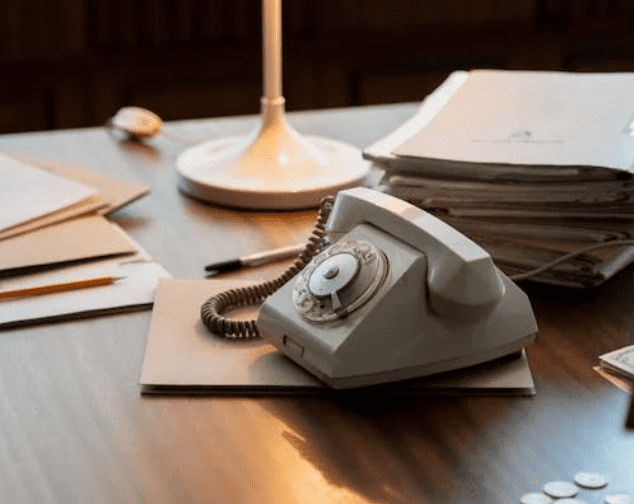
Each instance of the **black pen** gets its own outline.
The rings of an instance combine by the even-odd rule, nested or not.
[[[242,257],[214,263],[205,266],[205,271],[224,272],[239,269],[245,267],[249,267],[256,266],[296,256],[305,248],[305,245],[293,245],[256,253]]]

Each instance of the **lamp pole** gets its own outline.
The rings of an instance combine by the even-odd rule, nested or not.
[[[263,24],[263,87],[264,97],[270,100],[275,100],[282,97],[282,56],[281,58],[282,46],[281,13],[281,0],[262,0]]]

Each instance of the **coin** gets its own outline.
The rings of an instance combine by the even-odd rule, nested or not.
[[[573,498],[564,498],[556,500],[557,504],[587,504],[586,502],[579,499]]]
[[[520,497],[520,504],[549,504],[553,502],[553,499],[543,493],[539,492],[529,493],[525,494]]]
[[[627,494],[616,494],[612,495],[605,496],[604,502],[607,504],[634,504],[634,496]]]
[[[608,483],[607,478],[601,474],[595,473],[584,472],[580,472],[575,475],[574,480],[577,485],[584,488],[591,489],[599,489],[605,487]]]
[[[565,481],[551,481],[553,482],[546,483],[543,488],[543,492],[549,496],[557,499],[566,498],[571,498],[576,496],[578,492],[578,488],[572,483]]]

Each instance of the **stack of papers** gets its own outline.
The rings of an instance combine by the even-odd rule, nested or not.
[[[629,430],[634,430],[634,390],[632,386],[634,383],[634,345],[630,345],[604,354],[599,357],[600,365],[593,367],[597,372],[617,387],[631,394],[625,421],[625,428]]]
[[[630,345],[625,347],[605,353],[599,357],[599,365],[593,368],[595,371],[618,388],[627,392],[631,390],[631,386],[634,382],[634,345]],[[630,420],[631,424],[630,427],[634,428],[634,412],[631,408],[634,408],[634,401],[632,401],[630,408]]]
[[[630,345],[623,348],[606,353],[599,357],[600,365],[610,371],[618,374],[630,380],[634,380],[634,345]]]
[[[106,215],[147,193],[147,186],[112,179],[80,169],[51,165],[40,168],[0,153],[0,180],[9,182],[0,184],[0,307],[0,328],[131,308],[151,306],[158,279],[170,276],[157,264],[125,233],[114,223],[107,219]],[[65,282],[91,279],[105,276],[116,278],[113,284],[53,293],[7,297],[26,288],[38,287],[48,291],[49,287]]]
[[[416,116],[389,135],[364,151],[364,156],[385,172],[380,188],[431,212],[473,239],[488,250],[498,265],[509,275],[522,274],[554,261],[569,253],[607,242],[612,246],[584,252],[531,277],[535,281],[575,287],[587,287],[599,285],[634,260],[634,248],[628,240],[634,238],[634,96],[634,73],[594,74],[476,70],[469,72],[455,72],[423,102]]]

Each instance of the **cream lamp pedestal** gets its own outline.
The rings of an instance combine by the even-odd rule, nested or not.
[[[369,170],[369,163],[363,160],[359,149],[341,142],[324,138],[300,135],[286,120],[284,108],[284,97],[273,100],[261,98],[261,122],[251,134],[243,137],[230,137],[206,142],[184,151],[177,159],[177,168],[179,175],[179,187],[183,192],[201,200],[227,206],[254,209],[299,209],[316,207],[324,196],[335,194],[339,190],[363,184]]]

